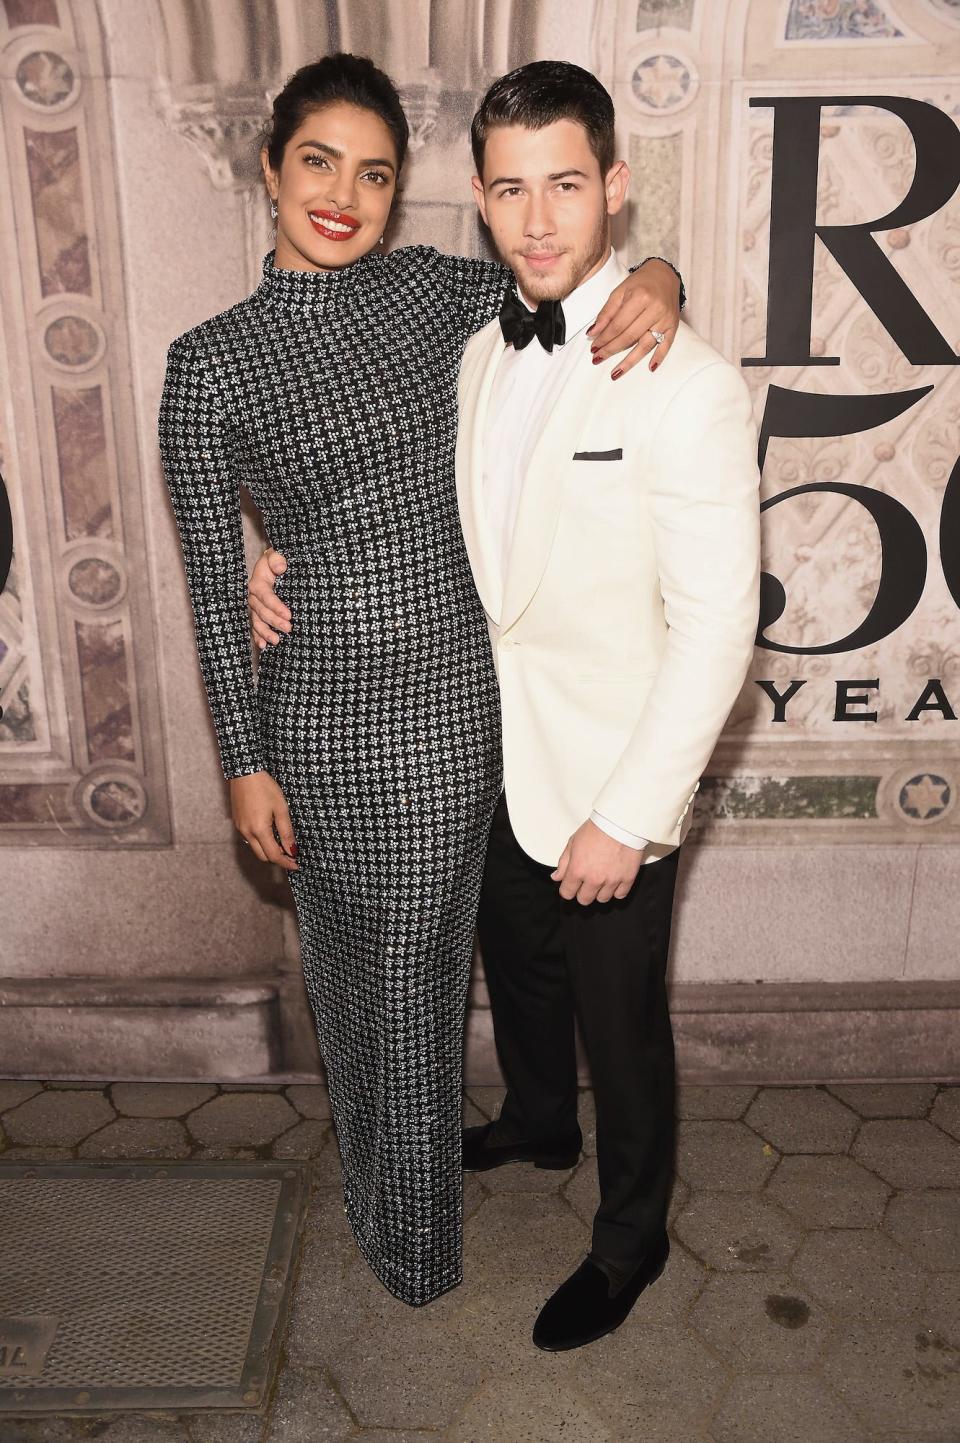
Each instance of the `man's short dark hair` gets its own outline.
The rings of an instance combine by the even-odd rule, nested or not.
[[[595,76],[575,64],[557,61],[536,61],[518,68],[497,80],[486,93],[473,119],[471,130],[471,143],[477,174],[482,177],[485,145],[490,129],[500,126],[516,125],[536,130],[565,118],[583,126],[603,177],[613,164],[615,157],[615,112],[611,96]]]

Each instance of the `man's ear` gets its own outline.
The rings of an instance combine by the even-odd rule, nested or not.
[[[485,224],[487,225],[486,200],[482,182],[478,176],[474,175],[471,181],[474,198],[481,216]]]
[[[608,172],[605,181],[605,191],[608,215],[613,215],[619,212],[625,201],[631,177],[629,168],[626,162],[621,160],[616,162]]]

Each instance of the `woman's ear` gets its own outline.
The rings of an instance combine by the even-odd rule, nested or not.
[[[263,146],[260,153],[260,162],[268,194],[271,200],[276,202],[279,188],[279,178],[271,168],[269,160],[269,153],[267,147]]]

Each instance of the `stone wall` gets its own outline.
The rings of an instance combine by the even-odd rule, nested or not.
[[[470,194],[467,125],[490,78],[533,57],[570,58],[595,70],[616,98],[621,152],[633,168],[632,200],[614,238],[627,262],[654,251],[678,259],[688,284],[691,322],[733,360],[765,357],[774,109],[750,101],[822,94],[817,221],[837,226],[884,215],[908,192],[916,160],[909,130],[889,109],[842,104],[842,96],[911,96],[955,115],[960,16],[955,0],[417,0],[326,0],[1,0],[0,88],[5,146],[0,162],[0,465],[12,499],[16,556],[0,606],[0,1050],[11,1072],[256,1077],[309,1074],[317,1066],[286,883],[246,857],[234,834],[194,653],[190,606],[155,442],[155,419],[168,340],[250,291],[270,243],[269,218],[256,178],[257,137],[273,94],[298,64],[336,46],[370,53],[399,83],[414,131],[409,172],[389,245],[419,240],[474,254],[484,247]],[[954,939],[960,919],[960,747],[942,706],[905,719],[931,677],[960,708],[960,619],[937,557],[943,495],[960,445],[960,377],[948,364],[910,361],[824,245],[816,245],[810,366],[746,365],[759,419],[771,387],[845,394],[925,393],[888,424],[850,436],[772,440],[763,475],[767,499],[807,483],[856,483],[900,500],[924,533],[927,582],[910,616],[871,647],[841,654],[796,654],[851,632],[873,603],[881,562],[876,527],[858,502],[834,491],[809,492],[765,514],[766,565],[783,584],[787,605],[768,636],[793,651],[762,649],[703,785],[696,834],[685,849],[673,968],[683,1067],[701,1076],[940,1071],[960,982]],[[925,218],[876,233],[881,249],[949,344],[960,342],[960,207],[954,199]],[[877,679],[875,723],[834,721],[840,679]],[[470,1071],[482,1080],[495,1069],[480,975],[470,1022]],[[769,691],[803,681],[777,724]],[[845,1037],[872,1037],[852,1061]],[[249,511],[251,557],[260,532]]]

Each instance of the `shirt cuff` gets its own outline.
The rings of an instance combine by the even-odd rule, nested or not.
[[[649,839],[644,838],[628,831],[593,811],[589,819],[600,829],[621,843],[637,850],[643,850],[648,844]]]

